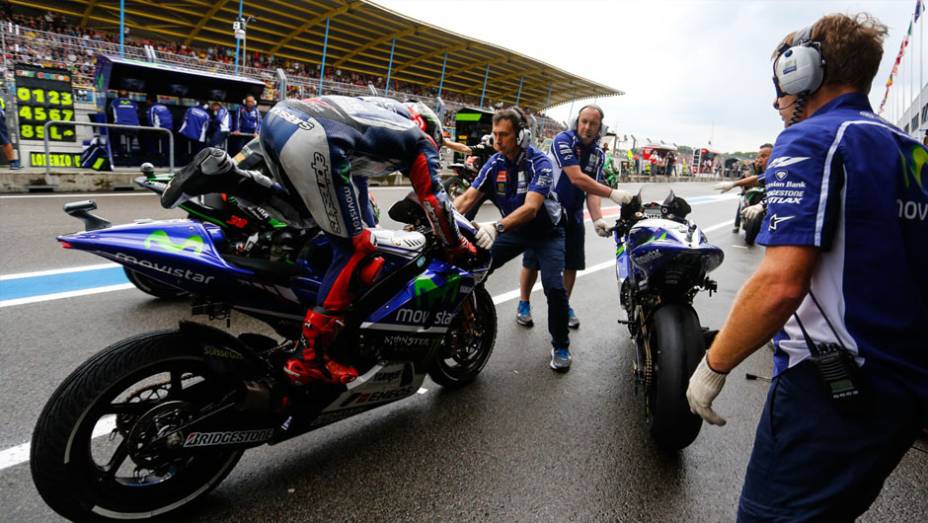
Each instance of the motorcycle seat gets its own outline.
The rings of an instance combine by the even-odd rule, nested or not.
[[[418,256],[426,246],[426,238],[422,233],[411,231],[380,229],[371,229],[371,234],[375,244],[375,249],[379,252],[403,257],[408,259],[412,259]]]

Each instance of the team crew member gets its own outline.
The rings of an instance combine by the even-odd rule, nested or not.
[[[5,102],[0,96],[0,146],[3,150],[4,155],[9,162],[11,170],[17,170],[22,169],[19,160],[15,160],[14,152],[9,137],[6,120],[5,107]]]
[[[753,163],[753,174],[736,181],[731,181],[721,182],[715,185],[714,189],[719,190],[723,194],[736,187],[746,188],[765,183],[762,177],[773,149],[773,145],[768,143],[761,145]],[[763,203],[759,203],[744,209],[739,208],[736,213],[733,231],[737,233],[740,229],[740,224],[743,213],[746,219],[751,219],[763,212]]]
[[[553,192],[553,170],[549,159],[531,145],[531,133],[526,127],[526,117],[520,108],[514,107],[497,111],[493,116],[492,129],[496,154],[490,157],[466,192],[456,199],[455,206],[461,213],[467,213],[485,194],[497,207],[503,216],[500,221],[480,224],[476,242],[480,247],[491,250],[494,270],[516,256],[528,250],[534,251],[540,262],[544,291],[548,301],[548,328],[552,338],[552,345],[550,365],[555,371],[568,371],[571,363],[567,323],[568,302],[562,275],[564,267],[564,230],[561,218],[562,211]]]
[[[129,98],[127,90],[118,90],[118,96],[110,103],[110,122],[114,124],[131,125],[140,126],[139,111],[137,104]],[[111,138],[111,149],[114,154],[125,159],[130,155],[132,148],[132,142],[137,135],[135,130],[110,129],[108,134]]]
[[[183,123],[179,130],[179,134],[186,138],[189,143],[188,149],[190,155],[194,155],[202,150],[206,146],[211,115],[206,111],[201,103],[197,104],[188,108],[185,114]]]
[[[608,236],[608,226],[602,217],[600,196],[608,197],[617,203],[625,203],[631,199],[631,195],[625,191],[615,190],[602,184],[605,155],[598,142],[603,130],[603,110],[595,105],[587,105],[580,110],[571,129],[558,134],[554,139],[548,156],[552,163],[555,192],[566,213],[565,224],[565,252],[564,285],[569,299],[575,282],[577,271],[585,269],[585,258],[583,204],[585,200],[596,231],[601,236]],[[523,257],[523,267],[520,277],[520,299],[517,309],[516,322],[530,327],[533,323],[529,301],[532,287],[535,283],[540,265],[536,251],[528,250]],[[568,307],[568,326],[577,329],[580,323],[573,309]]]
[[[154,94],[149,94],[147,100],[148,105],[147,118],[149,125],[154,128],[166,129],[169,131],[173,131],[173,117],[170,109],[163,104],[157,102],[157,98]],[[156,160],[162,165],[166,165],[170,141],[166,134],[159,131],[142,134],[145,136],[146,152],[150,159]]]
[[[713,424],[725,424],[711,406],[730,371],[775,334],[774,376],[760,421],[739,504],[739,521],[853,521],[865,512],[878,495],[885,480],[911,446],[928,419],[928,351],[923,330],[928,321],[928,220],[920,210],[928,208],[928,149],[873,113],[867,96],[881,59],[886,27],[868,15],[826,15],[810,27],[788,35],[774,56],[775,106],[787,127],[777,138],[766,174],[768,211],[758,242],[768,247],[760,267],[743,286],[721,331],[691,378],[687,395],[692,410]]]
[[[325,96],[304,101],[288,100],[277,104],[267,115],[260,136],[268,164],[293,192],[299,195],[314,220],[329,238],[333,249],[333,260],[324,277],[317,298],[318,307],[307,312],[297,354],[286,363],[285,371],[294,384],[305,384],[314,379],[344,384],[357,377],[356,369],[331,360],[329,350],[345,323],[344,313],[354,297],[350,283],[361,262],[374,251],[370,231],[364,228],[360,208],[362,199],[354,192],[367,189],[351,182],[351,178],[375,176],[399,170],[410,177],[417,196],[437,236],[453,259],[466,259],[476,253],[475,248],[460,235],[452,215],[451,203],[440,185],[437,140],[441,139],[441,122],[425,104],[416,104],[417,114],[426,122],[428,134],[411,120],[355,98],[336,96]]]
[[[261,124],[262,116],[256,105],[256,101],[253,95],[248,95],[244,101],[244,105],[239,108],[235,113],[235,118],[233,124],[233,129],[230,139],[230,154],[234,156],[241,150],[248,141],[258,136],[261,130]]]
[[[210,146],[226,150],[226,140],[230,132],[231,126],[231,119],[228,111],[219,101],[213,101],[210,107],[210,121],[207,133],[208,142]]]

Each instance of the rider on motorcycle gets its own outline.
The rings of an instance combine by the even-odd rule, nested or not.
[[[721,182],[715,185],[714,189],[724,193],[736,187],[747,188],[760,184],[762,185],[764,181],[762,177],[773,149],[773,145],[769,143],[761,145],[753,164],[754,174],[736,181],[731,181]],[[740,223],[740,218],[750,219],[763,212],[764,210],[763,202],[751,206],[744,209],[739,209],[735,221],[734,232],[738,232]]]
[[[329,238],[333,250],[332,259],[317,296],[317,306],[306,313],[301,337],[283,370],[293,384],[304,385],[313,380],[346,384],[359,376],[356,369],[333,360],[329,354],[338,334],[344,328],[346,310],[355,298],[351,282],[375,247],[371,235],[362,224],[361,202],[366,200],[367,184],[352,183],[352,179],[374,176],[399,170],[411,178],[414,190],[437,237],[453,260],[466,259],[477,253],[475,247],[460,235],[453,217],[451,204],[438,179],[439,170],[437,141],[442,139],[442,127],[437,115],[422,103],[404,104],[405,116],[377,104],[351,97],[325,96],[301,101],[288,100],[278,103],[266,115],[260,136],[265,161],[274,178],[302,203],[302,212],[310,217]],[[211,159],[202,154],[174,180],[181,184],[193,174],[223,174],[236,172],[230,157]],[[221,153],[208,148],[204,153],[216,155]]]

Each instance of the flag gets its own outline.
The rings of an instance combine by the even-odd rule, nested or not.
[[[914,22],[916,22],[917,23],[920,16],[924,8],[923,0],[916,0],[916,5],[914,15]]]

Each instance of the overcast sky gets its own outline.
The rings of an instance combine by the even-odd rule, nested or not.
[[[915,6],[915,0],[852,1],[796,0],[639,1],[463,0],[373,0],[389,9],[443,28],[517,51],[568,71],[626,92],[624,96],[599,100],[606,113],[606,123],[621,133],[673,143],[705,146],[710,137],[714,148],[724,151],[755,150],[760,143],[773,141],[783,126],[771,105],[774,98],[769,57],[776,44],[789,32],[810,24],[824,13],[869,11],[889,27],[891,33],[884,47],[883,63],[869,97],[876,110],[883,95],[883,87]],[[567,121],[569,104],[550,111],[554,117]],[[919,45],[916,33],[912,50]]]

